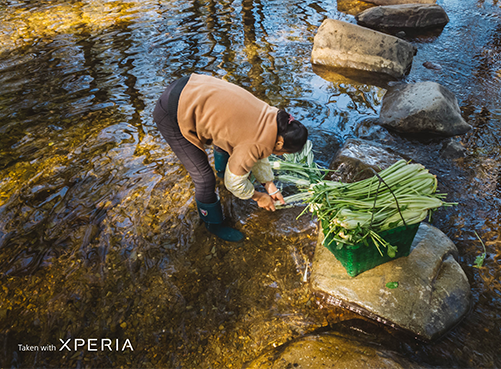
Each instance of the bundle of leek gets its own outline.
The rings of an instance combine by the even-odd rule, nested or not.
[[[379,232],[401,226],[418,223],[427,218],[433,211],[442,206],[456,205],[444,202],[445,194],[436,193],[437,185],[437,178],[420,164],[408,164],[405,160],[401,160],[370,178],[355,183],[344,183],[326,180],[318,180],[310,185],[308,189],[285,198],[286,203],[301,201],[308,205],[302,214],[309,209],[321,222],[326,240],[334,241],[338,249],[347,246],[353,246],[371,239],[381,253],[381,246],[386,247],[389,256],[394,257],[397,249],[379,236]]]

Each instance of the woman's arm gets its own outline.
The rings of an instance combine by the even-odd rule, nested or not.
[[[275,201],[279,201],[283,204],[285,204],[284,200],[282,195],[275,185],[273,181],[275,177],[274,176],[272,168],[268,158],[264,158],[256,162],[252,168],[252,172],[256,178],[265,188],[270,197]],[[270,210],[275,210],[274,206]]]
[[[270,211],[275,211],[274,201],[279,201],[284,203],[283,197],[273,182],[274,176],[268,159],[261,159],[263,160],[258,160],[252,168],[252,172],[258,181],[263,184],[268,194],[256,191],[255,190],[253,184],[248,180],[249,172],[242,175],[238,175],[233,173],[230,163],[228,163],[225,173],[225,185],[229,191],[237,197],[243,199],[247,199],[251,198],[257,202],[258,206]]]
[[[230,168],[230,165],[228,164],[225,171],[224,182],[227,189],[235,196],[241,199],[246,200],[254,197],[255,190],[253,185],[248,179],[250,172],[242,175],[234,174]]]

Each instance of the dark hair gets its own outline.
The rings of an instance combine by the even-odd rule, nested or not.
[[[298,152],[302,150],[307,140],[308,136],[308,132],[305,126],[300,122],[294,119],[290,114],[283,110],[278,110],[277,116],[278,136],[282,136],[284,140],[283,150],[289,153],[294,153]]]

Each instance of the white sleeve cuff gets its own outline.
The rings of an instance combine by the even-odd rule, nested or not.
[[[257,180],[258,180],[258,182],[263,184],[274,180],[274,175],[269,161],[268,158],[263,158],[265,159],[258,160],[254,165],[252,168],[252,172]]]
[[[232,194],[238,198],[245,200],[252,198],[254,194],[254,187],[248,179],[250,172],[240,176],[231,173],[229,169],[229,165],[228,164],[225,171],[224,182],[226,187]]]

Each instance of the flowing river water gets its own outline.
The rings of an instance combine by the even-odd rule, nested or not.
[[[168,82],[191,72],[210,74],[241,85],[274,106],[285,107],[308,126],[319,164],[327,166],[345,140],[358,135],[360,123],[377,117],[386,88],[358,82],[313,68],[309,59],[316,30],[326,17],[354,22],[353,14],[370,5],[356,1],[296,0],[208,0],[123,0],[41,1],[0,0],[0,367],[110,367],[239,368],[267,350],[309,333],[321,331],[343,332],[396,351],[420,365],[463,368],[501,367],[499,344],[501,340],[501,105],[501,4],[496,0],[438,0],[451,19],[442,32],[407,38],[419,49],[406,82],[432,80],[449,88],[457,97],[464,118],[474,127],[467,135],[456,138],[466,149],[466,157],[456,160],[440,158],[441,141],[422,142],[376,131],[372,138],[427,166],[439,178],[440,188],[460,205],[438,211],[432,222],[454,241],[472,288],[474,305],[462,322],[437,342],[422,342],[344,310],[324,307],[311,293],[307,282],[317,236],[316,222],[306,215],[296,220],[301,208],[267,213],[252,202],[236,200],[217,182],[226,215],[248,238],[239,244],[229,244],[212,237],[198,221],[192,182],[156,129],[151,116],[156,101]],[[74,351],[75,340],[97,339],[99,349]],[[471,267],[483,249],[474,232],[485,242],[486,256],[482,269]],[[25,351],[26,346],[47,347],[48,351]],[[426,69],[423,62],[433,62],[438,68]],[[103,337],[113,346],[101,348]],[[70,349],[58,350],[69,340]]]

